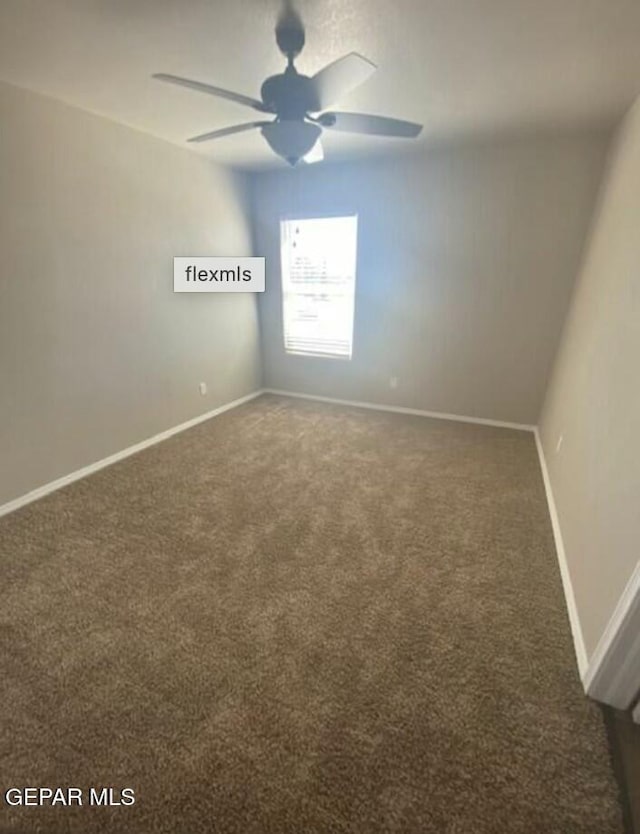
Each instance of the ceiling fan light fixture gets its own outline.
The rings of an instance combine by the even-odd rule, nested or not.
[[[261,127],[262,134],[273,151],[293,166],[311,151],[321,134],[322,130],[317,124],[296,120],[278,120]]]

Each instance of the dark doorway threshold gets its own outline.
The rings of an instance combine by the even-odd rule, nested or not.
[[[640,725],[634,723],[630,713],[618,711],[608,707],[602,707],[608,732],[614,769],[621,789],[626,826],[629,834],[640,834]]]

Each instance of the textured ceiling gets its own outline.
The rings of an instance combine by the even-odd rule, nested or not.
[[[617,119],[640,90],[640,2],[633,0],[360,0],[301,0],[297,5],[307,28],[307,45],[298,62],[299,70],[310,74],[346,52],[359,51],[380,67],[372,78],[340,103],[342,107],[424,122],[423,143],[431,138],[538,128],[562,128]],[[278,0],[0,0],[0,79],[51,96],[179,144],[194,134],[253,119],[254,111],[181,88],[164,85],[149,78],[154,71],[184,75],[256,96],[265,76],[282,70],[284,62],[275,45],[273,30],[280,7]],[[258,133],[225,138],[193,149],[225,164],[258,165],[275,161]],[[405,141],[324,134],[327,158],[405,147]]]

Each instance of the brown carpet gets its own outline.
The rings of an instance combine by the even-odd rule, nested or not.
[[[623,824],[600,711],[583,697],[577,674],[533,435],[514,431],[350,409],[267,396],[191,430],[0,520],[0,775],[3,793],[10,786],[132,787],[137,798],[134,807],[11,808],[0,798],[0,829],[4,832],[162,832],[307,833],[620,834]]]

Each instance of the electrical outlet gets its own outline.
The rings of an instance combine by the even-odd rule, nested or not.
[[[398,386],[398,379],[396,376],[392,376],[389,380],[389,385],[391,389],[396,389]]]
[[[560,451],[563,441],[563,435],[560,435],[557,442],[555,450],[556,454]]]
[[[201,382],[199,385],[199,390],[201,395],[204,396],[207,394],[207,386],[206,382]]]

